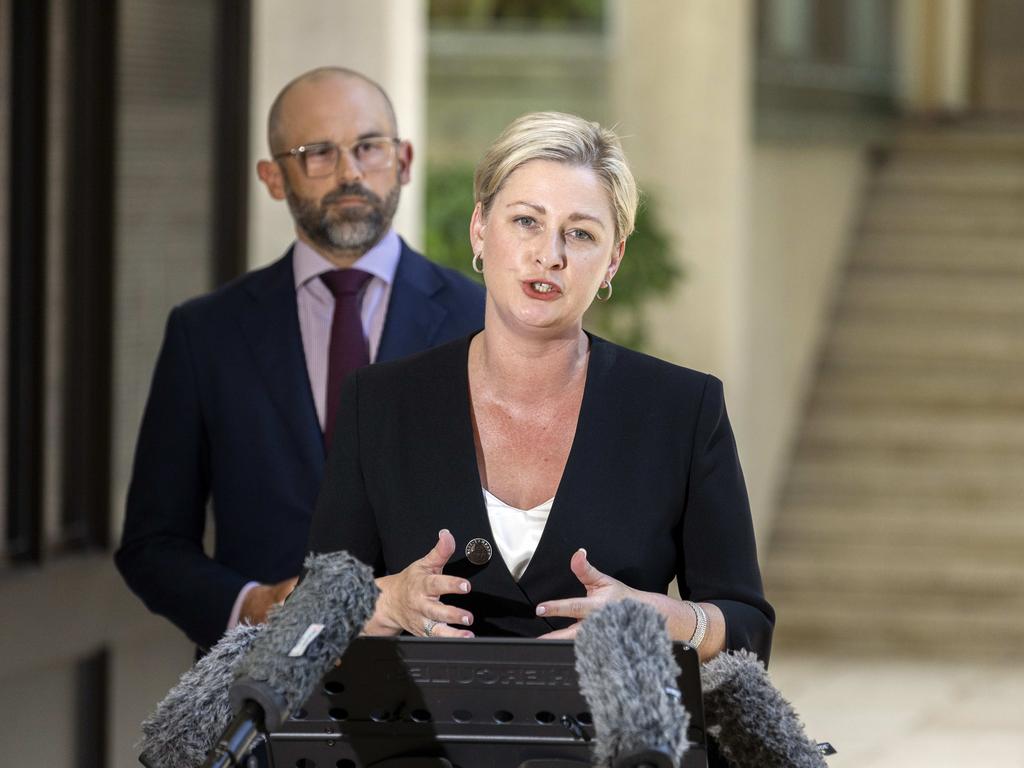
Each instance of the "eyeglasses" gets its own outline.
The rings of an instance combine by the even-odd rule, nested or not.
[[[386,137],[361,139],[348,145],[329,142],[322,142],[302,145],[272,156],[276,160],[290,156],[295,157],[306,176],[310,178],[320,178],[332,175],[336,171],[342,152],[349,152],[350,159],[361,172],[370,172],[388,168],[393,164],[399,139]]]

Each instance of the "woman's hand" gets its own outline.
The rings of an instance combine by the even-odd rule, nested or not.
[[[639,599],[639,593],[621,582],[602,573],[587,561],[587,551],[581,548],[574,553],[570,561],[570,568],[580,582],[586,589],[586,597],[549,601],[537,605],[536,612],[538,616],[575,618],[577,622],[567,628],[550,632],[540,636],[544,639],[571,639],[575,638],[582,620],[592,612],[607,604],[617,602],[627,598]]]
[[[472,625],[473,617],[467,610],[441,603],[440,596],[448,594],[467,594],[471,588],[469,581],[460,577],[445,575],[441,572],[455,550],[455,539],[446,528],[439,532],[437,544],[422,558],[412,563],[399,573],[378,578],[377,583],[381,590],[374,615],[364,631],[370,635],[395,635],[405,631],[418,636],[445,637],[473,637],[473,632],[453,628],[451,624]]]
[[[668,634],[674,640],[688,641],[693,635],[696,619],[693,609],[686,603],[663,594],[636,590],[602,573],[588,562],[585,549],[579,549],[570,560],[570,568],[586,589],[586,597],[544,602],[537,606],[537,616],[576,618],[577,622],[566,628],[541,635],[541,639],[574,639],[584,618],[592,612],[607,604],[630,598],[649,604],[665,617]],[[725,646],[725,619],[719,607],[711,603],[701,602],[709,620],[705,636],[699,650],[699,658],[705,662],[719,653]]]

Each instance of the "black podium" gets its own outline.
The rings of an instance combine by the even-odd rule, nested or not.
[[[274,768],[579,768],[591,765],[593,727],[586,701],[579,691],[572,642],[513,638],[447,639],[397,638],[359,638],[349,646],[339,667],[328,674],[303,708],[269,737],[270,753]],[[686,644],[675,643],[675,655],[681,669],[678,685],[690,717],[689,746],[683,761],[684,768],[708,768],[698,657]]]

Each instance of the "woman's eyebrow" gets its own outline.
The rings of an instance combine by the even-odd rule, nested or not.
[[[578,221],[582,220],[591,221],[595,223],[603,229],[605,226],[603,221],[599,217],[585,213],[573,213],[568,217],[570,221]]]
[[[521,201],[510,202],[506,207],[513,207],[519,205],[527,206],[542,214],[546,213],[544,206],[526,201]]]

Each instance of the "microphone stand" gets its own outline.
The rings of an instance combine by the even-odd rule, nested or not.
[[[245,763],[258,741],[266,735],[264,711],[259,704],[251,700],[246,700],[238,713],[208,755],[202,768],[245,768]]]

